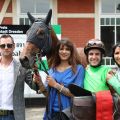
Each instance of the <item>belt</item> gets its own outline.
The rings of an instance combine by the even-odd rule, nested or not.
[[[0,116],[14,115],[12,114],[14,114],[13,110],[0,110]]]

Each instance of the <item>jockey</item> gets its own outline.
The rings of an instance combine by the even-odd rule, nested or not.
[[[87,65],[86,69],[84,83],[84,88],[92,92],[97,92],[105,90],[109,90],[110,88],[111,92],[113,92],[113,88],[111,86],[113,85],[108,85],[107,80],[110,80],[108,79],[112,78],[112,74],[110,77],[109,72],[111,72],[112,71],[110,67],[103,65],[101,65],[102,61],[102,59],[105,53],[105,49],[104,45],[102,41],[98,39],[92,39],[90,40],[89,40],[84,49],[84,52],[87,58],[88,63],[88,67]]]
[[[115,74],[111,68],[107,66],[100,64],[102,63],[102,59],[105,53],[105,49],[104,45],[101,40],[95,39],[91,39],[93,40],[89,40],[84,49],[84,52],[86,56],[88,63],[88,65],[86,69],[84,83],[84,88],[92,92],[95,92],[96,98],[96,120],[106,119],[107,120],[112,120],[114,115],[115,120],[118,116],[119,119],[119,106],[116,110],[115,114],[113,114],[113,99],[110,94],[108,90],[110,90],[112,94],[117,93],[119,96],[120,94],[120,81],[119,83],[120,77],[120,71],[118,70],[119,71]],[[120,47],[117,47],[113,49],[113,58],[119,67],[120,63]],[[118,106],[118,102],[117,104],[114,102],[116,105],[117,106]],[[119,75],[119,79],[118,77]],[[106,109],[107,107],[107,111]]]

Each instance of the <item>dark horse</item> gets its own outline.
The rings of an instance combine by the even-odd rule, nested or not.
[[[20,59],[22,66],[28,69],[33,67],[34,61],[35,56],[36,54],[41,56],[41,57],[46,55],[47,57],[49,66],[51,66],[52,60],[54,56],[54,49],[58,42],[59,41],[55,33],[50,24],[50,22],[52,14],[52,10],[49,10],[49,11],[45,19],[36,19],[29,13],[28,12],[28,16],[32,24],[32,25],[28,31],[27,32],[27,40],[22,52],[21,51],[20,58]],[[82,120],[88,120],[88,119],[85,119],[86,116],[90,120],[94,120],[95,116],[95,112],[95,108],[94,104],[91,105],[94,105],[91,108],[92,109],[94,109],[93,111],[94,111],[93,113],[89,113],[92,114],[92,117],[90,118],[89,114],[86,115],[85,116],[86,112],[82,112],[85,113],[83,119],[79,119]],[[78,51],[82,59],[82,63],[83,63],[85,67],[86,64],[85,60],[86,61],[84,53],[82,48],[78,48]],[[72,86],[71,90],[71,93],[73,89],[73,93],[74,95],[74,91],[77,91],[77,93],[80,89],[75,90],[75,88],[74,86],[74,90]],[[91,101],[93,103],[93,99],[89,98],[91,99],[89,100],[86,98],[86,101]],[[78,113],[77,115],[79,116],[79,114],[78,109],[77,112],[72,112],[74,113]],[[87,110],[89,107],[89,111],[91,111],[89,106],[88,104]],[[82,99],[77,99],[77,101],[81,100]],[[119,120],[117,119],[116,119],[114,120]],[[84,90],[83,91],[84,93]]]
[[[54,50],[54,48],[58,41],[59,41],[55,33],[50,24],[50,22],[52,14],[52,10],[49,10],[49,11],[45,19],[35,19],[28,11],[28,16],[32,24],[32,25],[28,31],[27,32],[27,40],[22,52],[21,52],[20,56],[20,60],[22,64],[23,67],[28,68],[32,67],[33,63],[34,56],[37,54],[41,54],[39,55],[44,56],[46,55],[48,59],[49,63],[50,66],[50,62],[51,63]]]

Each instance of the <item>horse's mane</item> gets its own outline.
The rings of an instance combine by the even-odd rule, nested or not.
[[[51,34],[52,42],[52,46],[50,51],[48,55],[47,56],[48,62],[48,66],[51,67],[52,66],[52,62],[54,57],[54,53],[55,49],[54,49],[57,44],[59,40],[56,34],[53,29],[52,27],[51,30]]]

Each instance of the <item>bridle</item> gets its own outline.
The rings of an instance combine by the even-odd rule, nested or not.
[[[52,43],[51,32],[51,28],[50,24],[49,26],[45,24],[43,20],[41,19],[37,19],[33,24],[29,30],[28,29],[27,36],[27,42],[30,42],[36,45],[40,50],[40,55],[41,53],[43,57],[44,56],[49,53],[49,52],[51,48]],[[44,30],[42,32],[44,33],[38,33],[38,35],[36,35],[37,30],[39,30],[41,28]]]
[[[44,71],[48,76],[48,74],[47,69],[44,62],[43,62],[41,53],[37,53],[35,56],[34,62],[36,63],[38,69],[39,66],[40,70]],[[43,66],[43,70],[42,68]],[[34,69],[33,70],[34,72]]]
[[[51,31],[51,27],[50,22],[52,14],[52,9],[50,9],[45,19],[41,19],[39,18],[37,19],[32,16],[29,12],[27,14],[29,19],[31,23],[31,26],[27,32],[27,42],[30,43],[34,44],[36,46],[34,47],[35,46],[31,47],[34,49],[29,52],[27,52],[23,57],[22,55],[21,53],[20,61],[23,67],[25,67],[27,69],[32,69],[33,66],[36,61],[35,62],[36,55],[39,61],[41,61],[41,57],[47,55],[49,55],[49,53],[51,49],[52,44]],[[28,44],[28,47],[30,47],[29,45],[31,44]]]

